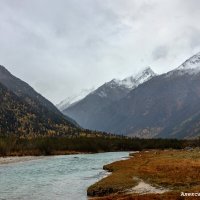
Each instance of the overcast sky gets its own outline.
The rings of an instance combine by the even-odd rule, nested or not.
[[[96,87],[114,78],[123,78],[131,75],[148,66],[158,73],[162,73],[170,70],[178,66],[187,58],[200,51],[200,0],[0,0],[0,64],[3,65],[15,75],[27,82],[39,92],[54,103],[57,103],[69,96],[77,93],[84,89]]]

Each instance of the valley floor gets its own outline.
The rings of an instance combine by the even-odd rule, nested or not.
[[[127,160],[118,161],[105,166],[104,169],[112,172],[112,174],[89,187],[87,191],[92,200],[112,200],[116,199],[125,200],[148,200],[153,199],[157,200],[192,199],[200,199],[200,196],[195,196],[200,194],[200,148],[195,149],[187,150],[158,150],[144,151],[134,154]],[[187,195],[193,195],[191,196],[185,196]]]

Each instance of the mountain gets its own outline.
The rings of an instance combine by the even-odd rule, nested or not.
[[[137,74],[133,76],[128,77],[122,80],[113,79],[120,85],[125,87],[131,90],[137,87],[141,84],[142,84],[147,81],[151,79],[152,77],[156,76],[156,75],[150,67],[147,67]]]
[[[187,60],[180,66],[176,69],[178,70],[187,71],[190,73],[199,73],[200,71],[200,51],[199,53],[193,56]]]
[[[111,132],[133,136],[150,138],[151,137],[178,138],[192,138],[200,135],[200,67],[200,52],[184,62],[181,66],[165,74],[153,77],[153,78],[134,89],[121,99],[103,108],[97,115],[95,112],[90,122],[94,124],[96,129]]]
[[[24,97],[26,101],[26,102],[35,103],[33,104],[37,103],[42,105],[49,110],[51,110],[60,115],[62,114],[58,111],[58,110],[53,104],[38,93],[30,86],[25,82],[21,80],[13,75],[4,67],[0,65],[0,83],[1,83],[5,86],[11,91],[19,97]]]
[[[122,80],[114,79],[104,84],[86,96],[86,97],[74,104],[73,104],[63,111],[64,114],[69,116],[77,121],[82,127],[90,129],[94,129],[94,130],[99,128],[98,124],[98,120],[93,116],[100,116],[102,109],[109,106],[110,105],[126,96],[130,91],[137,87],[141,84],[149,80],[156,75],[149,67],[137,74],[138,75],[128,77]]]
[[[77,103],[80,100],[84,98],[90,93],[95,90],[93,89],[95,88],[90,88],[92,89],[85,89],[83,90],[78,94],[71,96],[68,97],[62,101],[58,104],[55,106],[61,111],[62,111],[66,109],[73,104]]]
[[[198,74],[200,71],[200,52],[196,54],[188,59],[182,64],[177,68],[166,74],[169,76],[175,73],[178,73],[180,75],[188,74],[193,75]]]
[[[34,90],[33,88],[23,81],[14,76],[4,67],[0,66],[0,120],[0,134],[7,134],[32,135],[64,135],[68,134],[68,129],[76,129],[76,128],[71,119],[65,116],[50,102]]]

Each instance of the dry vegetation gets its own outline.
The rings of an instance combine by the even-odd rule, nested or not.
[[[104,169],[114,172],[111,175],[103,179],[97,183],[88,188],[88,195],[93,196],[105,196],[98,199],[104,200],[119,199],[140,199],[142,200],[157,199],[161,200],[166,199],[199,199],[200,197],[180,197],[181,192],[200,192],[200,149],[186,151],[188,150],[168,150],[164,151],[160,150],[156,150],[147,152],[144,151],[140,153],[135,154],[131,159],[117,162],[104,166]],[[169,191],[162,194],[127,194],[126,190],[129,190],[138,184],[139,179],[143,180],[147,183],[153,186],[167,188]],[[106,195],[112,194],[110,196],[106,196]]]

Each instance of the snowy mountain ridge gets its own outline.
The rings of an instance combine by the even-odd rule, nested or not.
[[[111,86],[122,86],[126,88],[131,90],[135,88],[141,84],[147,81],[153,77],[156,76],[156,72],[155,74],[152,69],[149,67],[146,68],[142,70],[138,73],[135,75],[130,76],[123,79],[124,80],[114,79],[107,83],[108,84]]]
[[[185,62],[175,69],[167,73],[167,76],[171,76],[172,74],[177,73],[178,75],[191,74],[189,75],[196,74],[200,73],[200,52],[196,54],[185,61]]]
[[[112,95],[110,94],[114,91],[122,91],[123,89],[124,93],[126,90],[126,93],[134,89],[140,85],[154,77],[156,75],[150,67],[147,67],[145,68],[136,74],[125,78],[121,80],[119,79],[112,79],[111,81],[107,82],[100,87],[96,90],[91,93],[91,94],[95,94],[101,97],[102,98],[106,98]],[[120,93],[119,94],[120,96]],[[121,94],[122,96],[122,93]]]
[[[55,106],[61,111],[63,111],[64,110],[73,104],[74,104],[85,97],[90,93],[96,89],[94,88],[90,88],[92,89],[84,89],[78,94],[76,94],[72,96],[70,96],[65,99]]]
[[[150,67],[146,67],[148,68],[145,68],[135,75],[130,76],[125,78],[121,80],[117,79],[114,79],[104,84],[97,89],[95,90],[94,88],[90,89],[83,90],[78,94],[67,98],[61,102],[57,105],[56,105],[59,110],[63,111],[71,106],[72,106],[90,94],[92,95],[95,94],[102,98],[107,98],[109,95],[109,98],[119,98],[123,97],[123,94],[126,94],[133,89],[137,87],[141,84],[149,80],[156,75]],[[113,97],[113,92],[115,92],[115,94]]]
[[[180,70],[189,70],[194,69],[194,70],[199,72],[200,70],[200,52],[198,53],[187,60],[181,65],[176,69]]]
[[[121,84],[128,88],[133,89],[140,85],[149,80],[153,77],[156,76],[156,72],[155,74],[154,71],[149,67],[146,68],[138,73],[134,76],[131,76],[126,78],[121,81]]]

